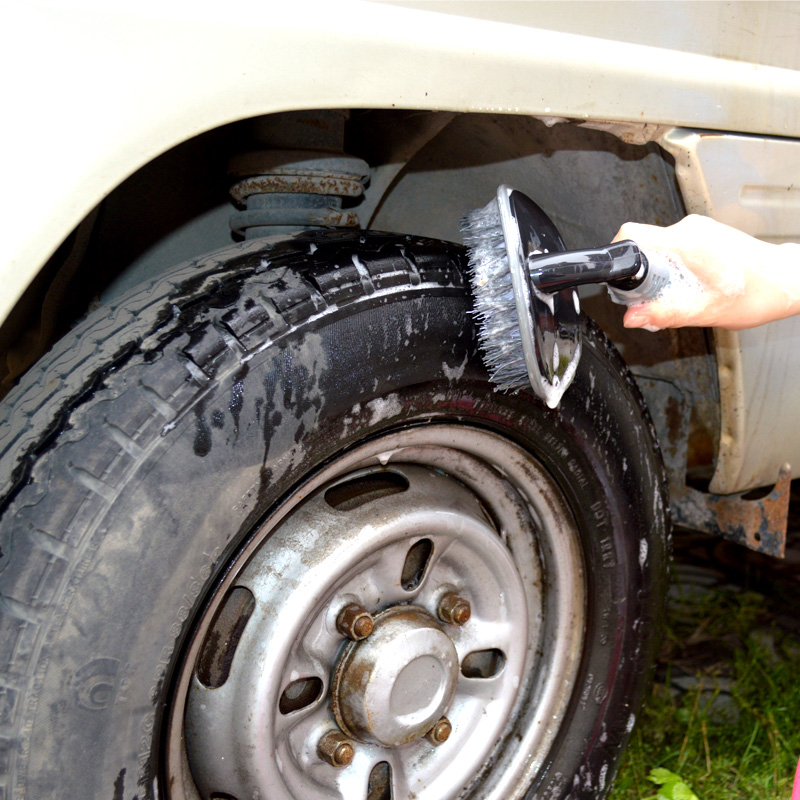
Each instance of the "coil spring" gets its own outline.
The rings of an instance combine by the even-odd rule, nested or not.
[[[237,180],[230,190],[233,201],[243,208],[232,215],[229,222],[233,232],[247,239],[278,233],[290,233],[311,228],[360,227],[357,212],[343,208],[344,198],[355,200],[362,196],[369,176],[369,165],[361,159],[341,154],[310,150],[260,150],[239,155],[230,163],[229,171]]]

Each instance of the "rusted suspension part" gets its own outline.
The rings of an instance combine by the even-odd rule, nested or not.
[[[233,231],[248,238],[312,228],[359,227],[357,212],[343,208],[343,199],[354,201],[362,196],[369,174],[369,166],[362,160],[348,155],[314,150],[276,150],[250,151],[234,158],[229,165],[229,172],[236,180],[230,191],[233,201],[244,208],[231,216],[230,224]]]
[[[251,195],[270,193],[286,193],[331,195],[341,197],[360,197],[365,189],[360,179],[352,176],[321,171],[315,174],[303,173],[293,174],[284,172],[247,177],[235,183],[230,189],[231,197],[238,203],[245,204]]]

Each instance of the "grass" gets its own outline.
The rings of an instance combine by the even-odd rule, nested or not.
[[[658,664],[656,680],[623,759],[610,800],[634,800],[686,796],[682,794],[658,794],[659,788],[647,777],[654,768],[664,768],[680,777],[701,800],[789,800],[800,748],[800,584],[794,574],[788,582],[744,570],[741,581],[713,587],[694,586],[688,591],[677,591],[670,602],[666,633]]]

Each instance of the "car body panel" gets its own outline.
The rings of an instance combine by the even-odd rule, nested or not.
[[[796,36],[800,8],[796,2],[765,2],[761,0],[735,0],[731,2],[677,2],[673,0],[649,0],[645,3],[626,0],[570,0],[565,9],[563,1],[521,2],[517,0],[493,0],[483,3],[472,0],[448,0],[436,4],[436,11],[461,16],[589,36],[616,42],[643,44],[682,52],[797,70],[800,66],[800,56]],[[391,0],[395,5],[431,10],[431,1]]]

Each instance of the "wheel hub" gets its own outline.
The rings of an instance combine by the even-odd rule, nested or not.
[[[380,798],[451,800],[466,795],[494,800],[517,800],[547,753],[572,686],[583,625],[582,575],[570,519],[549,480],[526,454],[492,434],[447,426],[432,426],[388,435],[349,454],[316,479],[315,487],[277,521],[269,521],[238,558],[204,618],[181,680],[186,700],[174,741],[176,757],[185,746],[183,784],[198,791],[173,793],[175,800],[268,797],[272,800],[361,800]]]
[[[458,654],[452,641],[428,612],[421,608],[412,606],[396,606],[376,615],[373,633],[369,638],[349,645],[339,661],[332,687],[332,701],[334,713],[341,729],[356,739],[389,747],[407,744],[425,735],[441,717],[453,697],[459,674]]]

